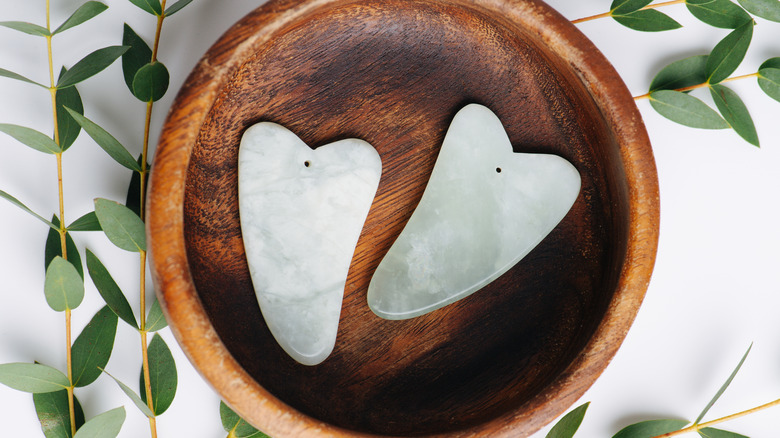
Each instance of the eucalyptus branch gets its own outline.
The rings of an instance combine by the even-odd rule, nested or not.
[[[608,18],[612,16],[612,11],[576,19],[571,21],[573,24],[577,24],[598,19],[604,18]],[[669,1],[653,4],[648,5],[638,10],[643,10],[654,9],[672,5],[676,4],[685,3],[685,0],[671,0]]]
[[[712,85],[708,82],[704,82],[702,83],[694,85],[678,88],[673,91],[684,92],[688,92],[697,89],[710,87],[708,86]],[[759,76],[759,72],[755,72],[753,73],[730,77],[720,82],[720,83],[729,82],[745,79],[751,78],[755,78]],[[642,95],[635,96],[633,100],[641,100],[650,98],[652,92],[649,92]]]
[[[683,435],[689,433],[698,432],[702,430],[722,423],[740,418],[763,410],[777,406],[780,406],[780,398],[771,402],[743,411],[703,423],[694,424],[685,428],[653,437],[654,438],[668,438]]]

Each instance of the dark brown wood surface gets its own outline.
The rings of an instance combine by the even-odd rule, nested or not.
[[[164,129],[151,177],[149,230],[155,280],[174,333],[196,366],[238,412],[274,437],[376,435],[526,436],[566,409],[595,379],[619,346],[640,303],[652,270],[657,240],[658,210],[656,173],[647,137],[631,97],[611,67],[587,40],[559,15],[537,1],[462,0],[271,1],[234,27],[209,51],[181,90]],[[371,275],[419,202],[452,116],[467,103],[487,105],[502,119],[516,152],[552,153],[570,160],[582,175],[582,190],[572,210],[542,244],[506,274],[468,298],[423,316],[402,322],[378,319],[366,305],[366,291]],[[255,299],[241,237],[237,197],[237,150],[243,130],[262,120],[284,125],[313,147],[351,136],[366,140],[378,150],[383,162],[382,179],[350,267],[335,350],[321,366],[299,366],[281,350],[267,329]]]

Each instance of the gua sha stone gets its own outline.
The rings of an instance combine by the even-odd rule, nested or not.
[[[238,157],[238,187],[241,227],[250,274],[261,311],[268,327],[280,346],[294,359],[304,365],[316,365],[325,360],[334,348],[346,279],[354,250],[377,189],[382,167],[379,155],[371,145],[359,139],[340,140],[313,150],[285,127],[264,121],[249,128],[242,137]]]
[[[570,162],[556,155],[515,153],[504,128],[497,116],[484,106],[472,104],[465,107],[456,114],[447,133],[423,196],[405,227],[379,265],[371,280],[368,291],[368,304],[374,313],[385,319],[407,319],[427,313],[468,296],[509,270],[545,238],[565,216],[578,196],[581,182],[579,173]]]

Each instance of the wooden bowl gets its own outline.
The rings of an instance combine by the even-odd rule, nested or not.
[[[539,0],[272,0],[242,19],[211,48],[186,81],[168,117],[154,163],[150,188],[148,229],[155,283],[173,332],[195,366],[233,408],[248,421],[274,437],[335,436],[528,436],[564,411],[593,383],[620,345],[642,301],[654,264],[658,227],[658,186],[653,156],[641,118],[626,87],[606,59],[573,25]],[[466,299],[421,317],[399,322],[377,318],[366,305],[366,291],[371,275],[418,203],[453,115],[467,103],[485,104],[502,119],[516,151],[558,154],[572,162],[582,174],[582,192],[567,217],[531,254],[494,282]],[[347,137],[361,138],[375,146],[383,161],[383,177],[351,264],[335,349],[327,360],[314,368],[297,364],[282,351],[268,331],[257,305],[247,266],[240,229],[237,196],[237,150],[243,130],[260,120],[281,123],[314,147]]]

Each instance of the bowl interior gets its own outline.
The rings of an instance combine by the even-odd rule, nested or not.
[[[198,297],[223,345],[248,374],[275,397],[312,418],[355,432],[389,435],[417,435],[462,430],[494,419],[527,404],[568,367],[592,337],[615,293],[626,254],[629,207],[628,189],[615,133],[581,81],[561,57],[520,26],[463,1],[375,1],[331,2],[284,26],[246,59],[220,91],[198,133],[187,170],[184,200],[184,234],[188,263]],[[582,190],[571,211],[547,238],[514,268],[472,296],[424,316],[404,321],[387,321],[374,316],[365,301],[371,275],[411,215],[422,194],[453,115],[469,102],[492,108],[504,124],[516,152],[558,154],[574,164],[582,176]],[[242,243],[237,198],[237,149],[244,130],[260,120],[281,123],[313,147],[353,136],[374,145],[383,160],[382,179],[350,267],[335,350],[323,364],[312,367],[298,365],[281,350],[267,329],[255,298]]]

